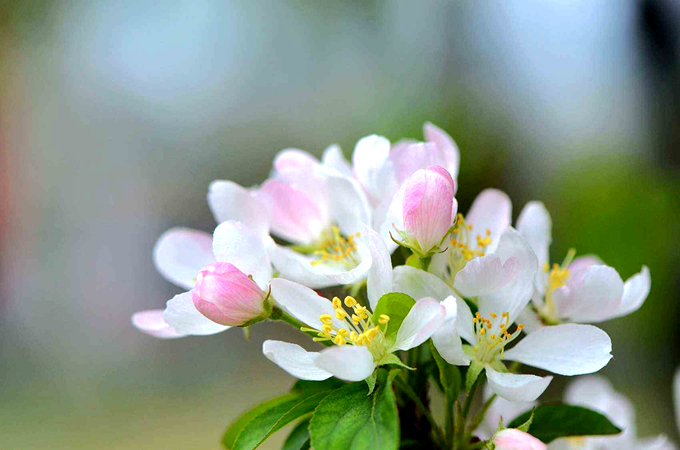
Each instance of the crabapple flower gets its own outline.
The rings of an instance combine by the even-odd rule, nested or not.
[[[452,177],[442,166],[430,166],[426,169],[420,169],[404,182],[403,203],[403,216],[404,232],[400,233],[405,240],[405,245],[422,255],[430,254],[438,249],[440,244],[449,232],[457,209],[457,203],[454,197],[454,183]]]
[[[567,388],[564,399],[566,403],[589,408],[599,412],[607,417],[616,425],[624,431],[616,436],[590,437],[575,437],[559,439],[549,444],[548,449],[554,450],[671,450],[676,448],[663,434],[652,438],[639,438],[636,431],[635,412],[631,402],[624,396],[613,389],[610,382],[601,376],[589,376],[573,381]]]
[[[575,258],[575,250],[570,250],[562,264],[549,265],[549,247],[551,240],[552,220],[547,210],[541,202],[529,202],[521,212],[517,222],[517,229],[532,247],[538,258],[539,266],[542,270],[537,273],[531,307],[522,315],[530,326],[528,332],[540,326],[569,322],[595,323],[630,314],[641,307],[650,291],[651,281],[649,269],[643,265],[641,272],[631,277],[624,283],[615,269],[605,265],[595,256],[586,256]]]
[[[233,265],[224,261],[210,264],[199,271],[195,285],[191,292],[194,305],[199,312],[214,322],[228,326],[245,326],[263,320],[269,315],[265,303],[266,295],[260,287],[250,278]]]
[[[496,450],[544,450],[548,448],[544,443],[527,433],[517,429],[504,429],[495,434],[492,440]]]
[[[332,301],[319,296],[316,292],[306,287],[284,279],[274,279],[271,284],[271,293],[277,303],[294,317],[306,325],[301,330],[316,333],[315,341],[328,341],[335,345],[320,352],[309,352],[295,344],[270,340],[263,342],[263,352],[266,357],[293,376],[308,380],[323,380],[333,376],[348,381],[360,381],[370,376],[378,365],[395,363],[399,359],[391,353],[399,350],[407,350],[417,347],[428,339],[444,321],[445,309],[438,301],[428,298],[418,300],[402,323],[395,337],[386,335],[390,325],[388,316],[382,315],[376,320],[368,309],[349,296],[342,301],[336,296]]]
[[[172,229],[160,237],[154,250],[154,260],[159,270],[167,279],[190,290],[176,296],[168,302],[162,316],[159,309],[135,314],[132,320],[134,325],[143,332],[158,338],[172,338],[193,335],[209,335],[224,331],[234,324],[243,325],[260,313],[259,300],[264,298],[272,273],[272,266],[266,249],[268,237],[259,234],[240,222],[226,221],[219,225],[212,237],[206,233],[184,229]],[[237,323],[242,318],[245,322]]]

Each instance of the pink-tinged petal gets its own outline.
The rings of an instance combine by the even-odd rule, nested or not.
[[[512,349],[505,351],[505,359],[516,361],[562,375],[570,376],[593,373],[603,368],[611,359],[611,340],[605,332],[591,325],[568,324],[544,327],[526,336]]]
[[[163,309],[158,309],[156,310],[147,310],[138,312],[133,315],[131,319],[134,326],[144,333],[157,338],[166,339],[172,339],[186,336],[177,332],[172,327],[167,324],[163,318]]]
[[[254,233],[244,223],[233,221],[226,221],[219,225],[215,230],[212,244],[215,257],[218,261],[231,263],[245,274],[252,276],[254,281],[261,287],[265,291],[272,276],[271,264],[265,242],[270,238],[260,236]]]
[[[529,434],[517,429],[503,429],[494,436],[493,441],[496,450],[547,450],[547,445],[546,444]]]
[[[467,223],[473,226],[472,235],[480,234],[485,235],[487,228],[490,232],[491,243],[486,249],[486,253],[493,253],[498,245],[501,234],[510,226],[511,222],[512,205],[508,196],[500,190],[494,189],[485,189],[475,199],[465,219]]]
[[[486,373],[490,388],[498,395],[507,400],[515,402],[531,402],[537,399],[543,393],[550,383],[553,377],[552,376],[540,377],[533,375],[506,373],[499,372],[487,366]]]
[[[225,181],[219,180],[211,183],[209,189],[207,197],[208,203],[217,223],[221,223],[228,220],[235,220],[244,223],[255,233],[259,235],[267,235],[269,232],[269,214],[265,205],[258,201],[253,191],[242,187],[231,181]]]
[[[212,249],[212,236],[205,232],[184,228],[172,228],[161,235],[154,248],[153,257],[156,267],[163,277],[177,285],[189,289],[193,288],[195,278],[199,270],[206,265],[215,261]]]
[[[546,264],[550,262],[549,257],[549,249],[552,239],[552,223],[550,215],[542,202],[533,201],[528,203],[521,212],[517,221],[517,230],[531,246],[538,259],[538,263],[541,268]],[[545,292],[544,281],[545,277],[538,277],[541,281],[539,288],[540,292]]]
[[[178,333],[186,335],[209,335],[218,333],[231,328],[212,321],[199,312],[194,305],[191,291],[177,295],[168,301],[163,317],[166,323],[176,330]]]
[[[510,263],[509,267],[516,275],[513,280],[496,290],[480,296],[478,300],[480,313],[485,317],[489,317],[491,313],[500,314],[508,311],[510,323],[514,322],[517,317],[530,301],[534,290],[534,282],[538,267],[537,259],[532,249],[515,229],[508,227],[501,237],[495,253],[499,258],[504,267]]]
[[[476,258],[468,262],[464,268],[456,274],[454,288],[462,295],[467,298],[470,298],[488,294],[500,289],[516,279],[521,269],[517,258],[512,257],[508,259],[503,263],[497,254],[492,254]]]
[[[351,177],[352,175],[352,168],[345,158],[341,149],[338,145],[333,144],[325,149],[322,156],[322,163],[325,168],[333,170],[342,176]]]
[[[584,269],[571,273],[566,285],[555,290],[552,295],[559,317],[566,320],[577,322],[593,323],[609,319],[615,316],[621,305],[624,288],[624,284],[616,270],[607,266],[591,266]]]
[[[426,252],[436,247],[446,234],[453,223],[453,218],[457,212],[457,203],[454,197],[454,183],[450,174],[440,166],[429,166],[428,168],[419,170],[406,180],[403,201],[403,221],[407,237],[412,241],[417,242],[421,249]]]
[[[446,162],[444,166],[451,174],[455,181],[459,171],[460,153],[458,147],[450,136],[444,131],[438,127],[428,122],[424,124],[423,131],[426,142],[435,144],[443,154]]]
[[[232,264],[223,262],[217,262],[204,267],[198,274],[196,283],[192,293],[192,299],[197,310],[214,322],[229,326],[242,326],[254,320],[267,318],[267,313],[264,305],[265,293],[256,283]]]
[[[424,298],[418,300],[408,313],[398,330],[396,340],[391,350],[408,350],[417,347],[431,337],[443,324],[446,317],[446,308],[438,301],[432,298]]]
[[[622,317],[638,310],[644,303],[651,289],[651,276],[648,267],[643,266],[641,271],[627,280],[624,284],[622,301],[619,307],[615,312],[614,317]]]
[[[366,226],[363,233],[366,238],[368,247],[371,253],[372,259],[372,264],[367,277],[367,296],[372,310],[375,310],[380,297],[392,291],[393,285],[393,275],[390,255],[384,241],[378,233]]]
[[[571,263],[568,268],[570,272],[576,272],[591,266],[596,265],[604,265],[603,261],[595,255],[584,255],[575,258]]]
[[[329,217],[329,209],[327,204],[328,188],[325,177],[318,173],[318,168],[322,167],[318,160],[313,156],[305,151],[294,149],[288,149],[279,152],[274,161],[274,170],[272,174],[272,178],[285,183],[290,187],[302,193],[318,210],[322,217]]]
[[[308,152],[297,149],[286,149],[278,153],[275,157],[273,165],[276,172],[284,177],[291,175],[296,176],[304,172],[308,173],[313,170],[314,166],[318,164],[318,160]]]
[[[457,299],[451,296],[444,300],[441,304],[446,310],[445,321],[435,332],[432,336],[433,343],[441,355],[448,363],[456,365],[470,365],[470,359],[464,352],[461,339],[458,333],[457,326],[458,308],[457,303]]]
[[[377,205],[385,197],[392,194],[396,188],[396,182],[394,178],[394,170],[393,165],[389,158],[390,148],[390,143],[386,138],[376,135],[372,135],[363,138],[357,142],[353,154],[352,161],[355,175],[367,193],[370,201],[373,205]]]
[[[310,327],[321,330],[323,324],[319,319],[321,315],[328,315],[332,316],[334,325],[338,328],[343,327],[343,323],[335,318],[334,311],[331,301],[321,296],[311,289],[298,283],[278,278],[271,281],[271,294],[275,301],[289,313],[297,319]]]
[[[279,341],[268,340],[263,343],[263,353],[268,359],[276,364],[291,375],[297,378],[306,380],[319,381],[330,378],[332,374],[320,368],[315,364],[315,360],[318,356],[318,352],[308,352],[298,345]]]
[[[390,155],[390,159],[394,165],[395,174],[397,182],[400,185],[412,175],[419,170],[424,169],[432,165],[438,165],[446,168],[446,161],[442,152],[434,143],[421,143],[417,142],[409,144],[401,144],[393,146]]]
[[[342,380],[349,381],[362,381],[372,374],[376,366],[372,355],[365,346],[352,346],[346,345],[333,347],[321,351],[315,359],[315,363],[317,367],[330,373],[334,376]]]
[[[308,244],[314,241],[328,224],[328,218],[311,199],[308,195],[285,182],[277,180],[267,180],[257,192],[257,196],[269,209],[271,220],[271,232],[293,243]]]

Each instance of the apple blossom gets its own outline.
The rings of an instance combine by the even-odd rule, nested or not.
[[[495,434],[492,440],[496,450],[544,450],[548,448],[544,443],[527,433],[517,429],[504,429]]]
[[[523,316],[530,326],[529,332],[543,324],[551,325],[566,322],[596,323],[630,314],[641,307],[650,291],[651,281],[649,269],[643,265],[641,272],[630,278],[624,283],[616,270],[603,264],[598,258],[591,255],[575,258],[575,251],[571,250],[561,265],[555,264],[549,266],[549,251],[552,223],[550,215],[544,205],[539,202],[529,202],[520,214],[517,223],[518,230],[532,247],[537,256],[541,270],[536,274],[535,287],[531,306]]]

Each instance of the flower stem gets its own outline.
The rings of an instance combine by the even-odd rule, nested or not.
[[[450,389],[446,389],[445,400],[445,432],[447,448],[452,448],[454,441],[454,420],[455,422],[454,405],[455,399]]]
[[[427,408],[419,397],[413,390],[409,384],[400,377],[396,377],[394,381],[397,386],[403,391],[410,400],[414,402],[416,406],[430,423],[432,429],[435,435],[435,442],[442,447],[445,448],[445,439],[429,408]]]

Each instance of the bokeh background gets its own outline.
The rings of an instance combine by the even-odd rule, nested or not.
[[[349,156],[358,138],[375,132],[391,139],[421,137],[422,122],[431,121],[452,134],[462,151],[459,202],[464,212],[480,189],[497,186],[512,195],[515,217],[528,199],[544,200],[554,219],[553,257],[559,261],[571,245],[581,253],[597,253],[627,278],[647,263],[654,279],[651,295],[639,313],[602,326],[613,337],[615,358],[603,372],[637,406],[640,435],[667,434],[677,441],[670,395],[671,374],[679,363],[680,225],[680,3],[673,1],[594,1],[396,2],[373,0],[340,2],[282,1],[19,1],[1,2],[0,6],[0,449],[217,449],[224,426],[247,406],[287,389],[294,380],[260,355],[260,343],[268,337],[293,338],[295,333],[273,323],[256,327],[249,343],[238,330],[210,337],[160,342],[133,329],[129,316],[139,309],[158,308],[179,291],[155,272],[150,255],[156,238],[170,226],[188,226],[210,231],[215,227],[204,197],[213,179],[231,179],[246,186],[259,183],[268,173],[272,156],[285,147],[299,147],[319,155],[328,144],[339,143]],[[551,386],[548,397],[560,398],[563,379]],[[278,448],[277,437],[264,448]]]

